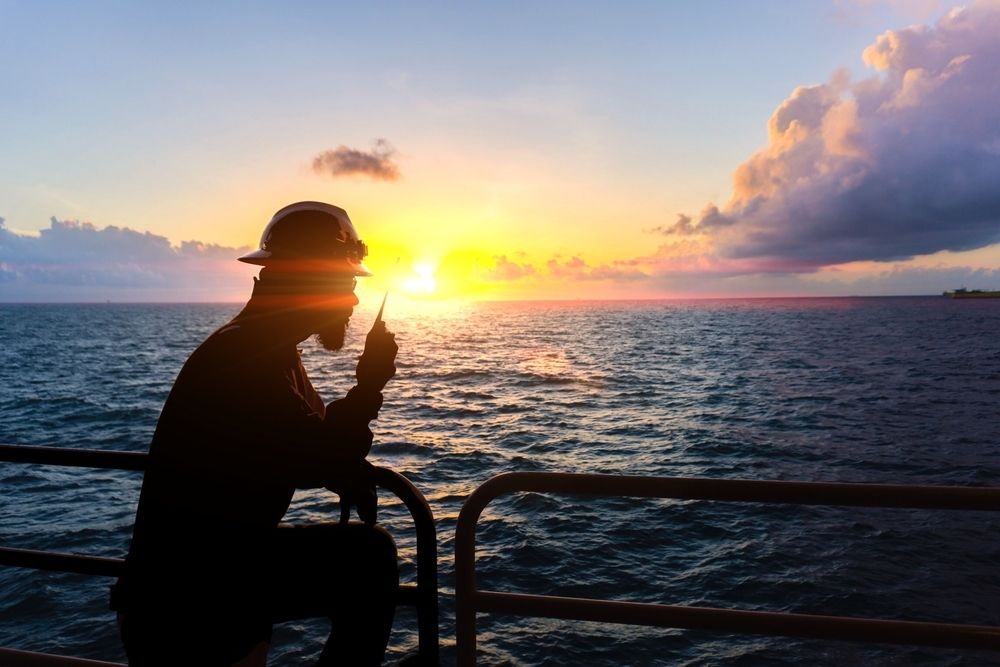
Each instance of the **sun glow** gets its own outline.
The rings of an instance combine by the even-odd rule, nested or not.
[[[413,263],[411,275],[403,279],[402,284],[403,290],[408,294],[416,296],[433,294],[437,287],[437,282],[434,275],[436,268],[434,265],[423,262]]]

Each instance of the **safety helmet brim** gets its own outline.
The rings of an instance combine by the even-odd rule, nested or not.
[[[363,262],[368,248],[360,239],[345,210],[324,202],[304,201],[286,206],[276,212],[264,229],[258,250],[246,254],[238,258],[242,262],[262,266],[281,266],[283,270],[348,274],[359,278],[374,275]]]
[[[301,260],[276,258],[271,251],[261,249],[239,257],[238,261],[260,266],[277,266],[284,265],[288,268],[318,272],[349,273],[358,277],[370,277],[374,275],[363,262],[345,258],[341,259],[321,260]]]

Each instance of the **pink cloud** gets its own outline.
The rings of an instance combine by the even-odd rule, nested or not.
[[[536,274],[536,268],[529,263],[519,263],[509,260],[505,254],[500,256],[494,257],[495,265],[484,273],[484,277],[488,280],[495,281],[514,281]]]

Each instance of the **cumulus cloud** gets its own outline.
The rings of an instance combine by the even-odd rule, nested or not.
[[[489,281],[515,281],[531,277],[544,280],[629,282],[648,278],[649,274],[645,273],[638,264],[630,261],[616,261],[609,264],[591,265],[577,255],[565,260],[562,256],[556,256],[537,266],[520,258],[516,261],[510,259],[505,255],[493,257],[494,265],[482,272],[482,277]]]
[[[746,260],[721,259],[715,255],[711,243],[699,237],[681,239],[662,244],[651,254],[613,262],[618,267],[630,267],[646,275],[662,278],[683,276],[689,274],[722,276],[739,275],[756,271]]]
[[[652,233],[668,235],[676,234],[683,235],[694,233],[694,220],[691,216],[684,214],[678,214],[676,222],[669,225],[661,225],[645,231]]]
[[[951,11],[932,26],[916,26],[885,33],[863,52],[863,61],[879,74],[852,84],[845,72],[836,72],[826,84],[798,87],[774,112],[768,124],[768,145],[735,170],[732,198],[724,208],[708,205],[695,221],[682,215],[675,224],[655,230],[680,237],[700,235],[711,242],[713,260],[729,268],[751,272],[803,272],[856,260],[896,261],[945,250],[963,251],[1000,242],[1000,38],[1000,3],[981,2],[969,8]]]
[[[556,257],[548,260],[547,265],[550,275],[557,278],[566,277],[577,277],[586,270],[587,266],[586,262],[577,256],[573,256],[570,260],[563,261],[562,264]]]
[[[174,247],[166,237],[122,227],[110,226],[99,228],[91,223],[52,217],[49,226],[36,236],[19,234],[7,229],[0,218],[0,301],[84,301],[116,299],[162,301],[236,300],[248,294],[250,268],[233,260],[249,248],[234,248],[188,240]]]
[[[609,264],[603,264],[592,266],[578,256],[574,256],[567,260],[560,261],[558,256],[547,261],[548,275],[554,278],[568,278],[574,280],[618,281],[623,282],[645,279],[649,276],[639,269],[636,264],[628,261],[616,261]]]
[[[495,281],[513,281],[536,274],[535,267],[528,263],[519,263],[508,259],[507,255],[501,255],[493,258],[495,265],[484,272],[484,276],[486,280]]]
[[[375,141],[371,150],[367,152],[341,145],[335,149],[323,151],[313,159],[312,168],[314,172],[334,177],[349,176],[360,176],[383,181],[397,181],[400,177],[400,171],[395,159],[397,151],[387,140],[380,138]]]

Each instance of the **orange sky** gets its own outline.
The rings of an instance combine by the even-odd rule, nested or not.
[[[251,269],[224,261],[240,247],[254,245],[272,212],[295,200],[324,200],[346,208],[372,252],[369,262],[378,274],[361,288],[378,295],[387,287],[416,299],[557,299],[933,293],[961,286],[1000,288],[996,181],[1000,88],[994,67],[1000,3],[982,0],[959,12],[951,0],[938,3],[856,2],[771,4],[732,3],[724,13],[698,4],[566,9],[532,6],[524,17],[479,5],[448,16],[398,5],[390,12],[317,6],[290,15],[257,5],[238,15],[210,6],[192,22],[184,9],[134,7],[117,14],[81,9],[46,17],[27,6],[6,11],[11,39],[0,46],[0,62],[19,63],[3,73],[20,94],[7,103],[5,156],[0,175],[0,300],[59,298],[69,289],[80,298],[178,299],[240,299]],[[82,31],[104,47],[84,53],[44,45],[71,42]],[[356,25],[332,50],[324,25]],[[209,249],[196,252],[179,246],[193,239]],[[93,247],[82,259],[73,247]]]

